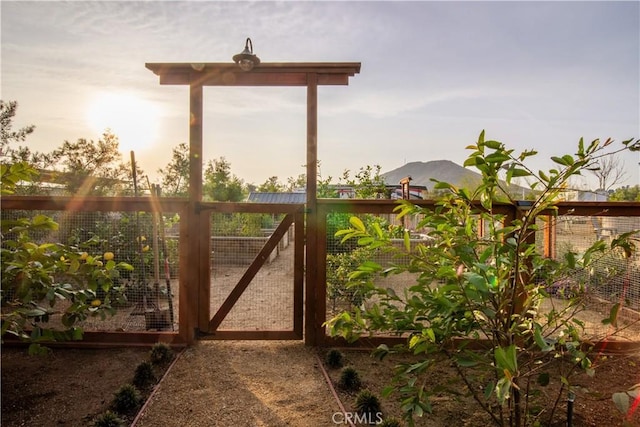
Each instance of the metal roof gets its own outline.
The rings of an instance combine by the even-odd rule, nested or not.
[[[270,203],[279,203],[300,204],[304,204],[306,201],[306,193],[296,192],[251,192],[247,199],[249,202]]]

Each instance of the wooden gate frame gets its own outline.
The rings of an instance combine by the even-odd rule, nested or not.
[[[202,206],[202,210],[210,219],[210,213],[235,213],[239,212],[252,213],[284,213],[285,216],[218,310],[211,318],[210,309],[210,294],[211,286],[201,286],[199,297],[199,339],[273,339],[282,340],[303,338],[303,305],[304,239],[304,205],[298,204],[240,203],[209,203]],[[246,289],[290,227],[294,225],[294,240],[293,244],[294,256],[293,301],[293,330],[241,331],[219,331],[218,327]],[[203,236],[210,242],[209,226],[206,232],[202,230]],[[202,254],[203,260],[206,256],[209,265],[209,249],[207,255]]]
[[[316,306],[316,290],[319,285],[317,259],[318,255],[317,170],[317,89],[319,85],[348,85],[349,78],[360,72],[361,64],[357,62],[341,63],[263,63],[249,71],[242,71],[235,63],[147,63],[146,67],[159,77],[160,85],[188,85],[190,89],[189,144],[190,157],[189,182],[189,204],[186,217],[181,222],[181,236],[186,236],[185,247],[180,250],[181,265],[192,265],[196,259],[198,268],[180,270],[181,289],[179,334],[190,345],[196,340],[200,323],[200,299],[205,297],[208,292],[210,270],[207,247],[210,241],[203,241],[203,230],[208,229],[208,218],[203,213],[202,193],[203,151],[203,86],[307,86],[307,148],[306,163],[307,187],[306,192],[305,265],[305,344],[317,345],[323,337],[317,336],[325,313],[318,313]]]

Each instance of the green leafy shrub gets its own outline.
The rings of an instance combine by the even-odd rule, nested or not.
[[[143,388],[148,386],[156,381],[156,379],[153,368],[153,364],[149,361],[144,361],[139,364],[136,368],[134,375],[133,381],[133,385],[139,388]]]
[[[363,273],[358,281],[350,280],[350,276],[353,271],[372,257],[374,251],[368,248],[357,248],[351,251],[327,255],[327,276],[326,280],[327,288],[327,296],[332,302],[334,311],[338,302],[345,302],[351,306],[360,306],[367,297],[369,289],[366,285],[367,281],[372,274]]]
[[[339,385],[346,390],[358,390],[361,386],[361,381],[360,376],[356,369],[352,367],[345,367],[341,372],[339,381]]]
[[[32,233],[44,230],[53,231],[58,230],[58,224],[50,217],[38,214],[32,218],[3,219],[1,225],[4,238],[0,255],[3,315],[2,320],[2,335],[9,333],[32,343],[29,352],[42,351],[41,342],[77,339],[82,339],[82,330],[74,325],[90,316],[103,318],[116,312],[112,305],[117,302],[123,293],[119,282],[121,271],[133,270],[130,264],[115,261],[112,253],[108,252],[101,255],[91,255],[75,247],[56,243],[36,243]],[[60,311],[56,305],[60,301],[70,301],[62,313],[61,319],[64,330],[47,327],[50,316]]]
[[[136,387],[132,384],[126,384],[121,386],[115,394],[112,404],[113,408],[120,413],[127,413],[132,411],[138,408],[142,402],[142,398],[140,393]]]
[[[638,230],[621,234],[608,243],[600,239],[579,253],[568,247],[560,259],[547,258],[536,249],[537,218],[558,214],[556,203],[572,177],[595,166],[602,157],[625,150],[640,151],[640,140],[626,140],[617,151],[611,151],[613,141],[594,141],[587,145],[581,139],[575,154],[551,158],[556,168],[535,173],[524,163],[537,152],[529,150],[516,154],[500,142],[485,140],[483,131],[464,165],[476,168],[482,175],[482,183],[472,190],[437,181],[434,187],[442,193],[433,208],[422,208],[402,200],[396,209],[399,219],[409,216],[421,218],[415,228],[427,231],[430,242],[412,247],[407,231],[404,247],[393,246],[390,235],[381,228],[372,227],[355,216],[350,219],[350,227],[336,233],[344,241],[355,240],[364,248],[389,251],[399,262],[386,269],[369,259],[348,275],[347,288],[355,281],[361,287],[363,278],[370,293],[375,297],[367,307],[356,306],[326,322],[331,334],[354,340],[363,335],[379,332],[408,336],[401,350],[380,346],[374,353],[381,358],[394,351],[408,351],[423,358],[417,362],[396,367],[393,384],[385,390],[385,395],[397,393],[408,421],[431,410],[430,397],[437,391],[429,389],[427,379],[437,357],[444,355],[450,359],[475,400],[497,425],[515,427],[553,424],[561,394],[571,388],[571,374],[579,372],[594,373],[589,352],[591,343],[583,340],[584,324],[576,315],[584,305],[588,281],[595,262],[609,253],[627,261],[636,250],[630,238]],[[560,359],[569,364],[554,381],[559,387],[555,406],[532,414],[536,398],[550,382],[548,367]],[[415,283],[402,294],[374,285],[375,277],[401,273],[415,274]],[[511,198],[507,189],[513,179],[522,177],[531,181],[533,200],[526,207]],[[450,346],[453,340],[483,337],[489,341],[486,350],[472,350],[464,346]],[[620,305],[619,301],[612,304],[604,323],[616,327]],[[542,304],[551,291],[562,297],[562,303],[543,311]],[[609,271],[598,270],[599,283],[611,284]],[[508,200],[511,206],[493,203],[499,199]]]
[[[118,415],[112,412],[107,410],[107,411],[99,416],[95,421],[93,425],[95,427],[124,427],[125,423],[122,419],[118,417]]]
[[[356,411],[361,414],[366,415],[369,420],[373,420],[382,412],[380,402],[377,396],[369,390],[365,389],[360,391],[356,397],[355,404]]]
[[[339,368],[343,366],[344,355],[339,350],[335,349],[330,349],[327,353],[325,359],[326,364],[331,368]]]
[[[156,365],[160,365],[168,363],[172,361],[175,356],[173,349],[165,343],[155,343],[150,352],[150,360],[152,364]]]

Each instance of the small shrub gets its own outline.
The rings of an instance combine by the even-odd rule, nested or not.
[[[170,346],[164,343],[156,343],[152,348],[150,353],[150,357],[151,363],[155,364],[155,365],[168,363],[168,362],[172,361],[175,355],[173,351]]]
[[[395,418],[387,418],[383,420],[383,421],[380,425],[379,423],[379,427],[401,427],[401,425],[400,421]]]
[[[121,413],[126,413],[130,411],[134,410],[138,408],[140,404],[142,399],[139,391],[134,385],[130,384],[124,384],[116,393],[113,402],[113,406],[115,410]]]
[[[356,398],[355,407],[358,413],[366,415],[368,419],[372,420],[376,418],[378,414],[382,413],[381,409],[380,402],[377,396],[367,389],[366,389],[359,392]]]
[[[331,349],[326,355],[326,356],[325,360],[327,365],[331,368],[339,368],[343,366],[343,361],[344,357],[343,355],[339,350],[335,349]]]
[[[133,385],[140,388],[145,387],[155,382],[156,378],[153,369],[152,363],[148,361],[144,361],[137,366],[134,376],[133,381]]]
[[[356,390],[360,388],[361,384],[359,373],[352,367],[345,367],[341,372],[339,383],[341,387],[347,390]]]
[[[95,421],[93,425],[95,427],[124,427],[125,425],[124,421],[120,418],[113,412],[107,410],[107,411],[99,416]]]

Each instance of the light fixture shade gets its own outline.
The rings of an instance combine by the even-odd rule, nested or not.
[[[256,66],[260,64],[260,60],[253,52],[253,48],[251,39],[247,37],[244,50],[240,53],[233,56],[233,61],[244,71],[250,71]]]

